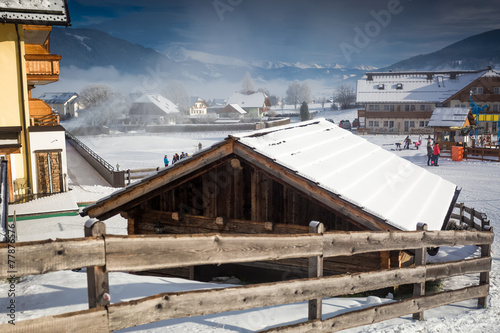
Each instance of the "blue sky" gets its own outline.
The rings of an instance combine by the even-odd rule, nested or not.
[[[464,38],[486,31],[500,28],[500,5],[498,1],[482,0],[341,0],[179,0],[68,0],[73,28],[87,27],[102,30],[112,35],[162,52],[173,46],[182,46],[189,49],[250,60],[271,60],[350,64],[357,65],[361,64],[382,67],[410,57],[435,51]]]

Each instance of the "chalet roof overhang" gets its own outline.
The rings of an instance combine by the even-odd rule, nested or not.
[[[67,2],[67,0],[37,1],[21,1],[7,0],[0,4],[0,22],[5,23],[30,24],[33,25],[54,25],[69,26],[71,22]]]
[[[214,167],[224,163],[229,159],[238,158],[255,167],[277,182],[290,186],[306,196],[348,217],[357,223],[370,230],[398,230],[385,220],[366,211],[361,207],[347,201],[340,196],[318,186],[318,184],[300,175],[295,171],[276,163],[270,158],[256,152],[250,147],[238,142],[238,138],[230,136],[223,142],[200,152],[187,159],[182,160],[168,168],[161,170],[156,174],[112,194],[83,209],[81,215],[104,220],[118,214],[125,215],[136,207],[158,195],[202,174],[207,171],[206,166]]]

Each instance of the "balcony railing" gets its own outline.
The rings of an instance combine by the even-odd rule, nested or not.
[[[30,118],[31,126],[56,126],[60,124],[59,120],[59,116],[54,114],[50,114],[52,115],[38,116],[31,116]]]
[[[43,54],[25,54],[26,64],[26,68],[28,83],[31,84],[43,84],[58,81],[59,77],[59,62],[61,58],[61,55]]]

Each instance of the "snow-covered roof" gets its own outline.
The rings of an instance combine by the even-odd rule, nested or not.
[[[23,23],[39,25],[70,25],[70,19],[66,0],[25,0],[21,1],[17,0],[4,0],[0,2],[0,22],[9,23]]]
[[[67,102],[72,99],[77,99],[74,97],[78,97],[78,94],[75,92],[59,92],[53,93],[47,92],[49,93],[44,93],[38,97],[40,99],[44,101],[49,104],[63,104]]]
[[[228,104],[228,106],[224,107],[221,111],[221,113],[229,112],[231,109],[241,114],[245,114],[248,113],[237,104]]]
[[[369,73],[362,79],[357,81],[357,103],[381,103],[388,102],[395,103],[412,102],[442,103],[480,77],[487,74],[492,75],[494,71],[488,70],[483,70],[479,71],[443,72],[401,72]]]
[[[401,230],[415,230],[418,222],[425,222],[430,230],[441,230],[456,192],[456,185],[354,134],[324,119],[320,119],[235,135],[239,142],[303,177],[316,183],[318,187],[322,188],[361,208],[366,211],[385,220],[389,224]]]
[[[172,102],[166,98],[161,95],[157,94],[151,94],[146,94],[138,98],[134,101],[134,104],[152,104],[156,106],[164,112],[168,114],[171,113],[178,113],[179,111],[176,105]]]
[[[435,108],[428,124],[428,126],[433,127],[464,127],[467,119],[470,112],[471,114],[470,108],[462,108],[458,107],[448,108]]]
[[[236,93],[232,95],[228,98],[227,104],[237,104],[243,108],[260,108],[265,106],[266,96],[263,92],[257,92],[250,95],[240,94],[242,93]]]

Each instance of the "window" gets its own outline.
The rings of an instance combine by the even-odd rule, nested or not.
[[[390,105],[384,105],[384,111],[390,111]]]
[[[395,110],[395,106],[394,105],[390,105],[390,110],[388,111],[394,111]]]
[[[378,90],[384,90],[385,87],[384,84],[378,84]]]
[[[423,104],[421,105],[420,106],[420,111],[425,111],[426,107],[426,106],[427,105]]]
[[[460,104],[455,104],[454,107],[458,107],[456,108],[460,107]]]
[[[374,127],[379,127],[379,121],[374,121]]]
[[[493,104],[492,107],[492,111],[499,111],[499,104]]]
[[[369,111],[374,111],[374,105],[370,104],[369,107]]]
[[[432,108],[430,104],[427,104],[426,107],[426,111],[431,111],[431,107]]]
[[[405,111],[410,111],[410,105],[405,105]]]
[[[389,121],[389,128],[393,128],[394,126],[394,121]]]
[[[388,123],[390,123],[388,121],[384,121],[383,123],[383,127],[388,127]]]
[[[494,94],[500,94],[500,87],[494,87]]]
[[[403,89],[403,84],[402,83],[398,83],[396,86],[396,89],[399,90]]]
[[[380,111],[380,105],[377,104],[375,105],[374,106],[375,111]]]
[[[415,111],[416,110],[416,106],[415,105],[411,105],[410,109],[411,111]]]
[[[369,127],[373,127],[374,123],[373,121],[369,121]]]
[[[472,87],[471,90],[474,95],[479,95],[483,94],[483,87]]]
[[[410,121],[410,128],[414,128],[415,126],[415,121]]]
[[[419,127],[425,127],[425,121],[420,121],[419,123]]]

